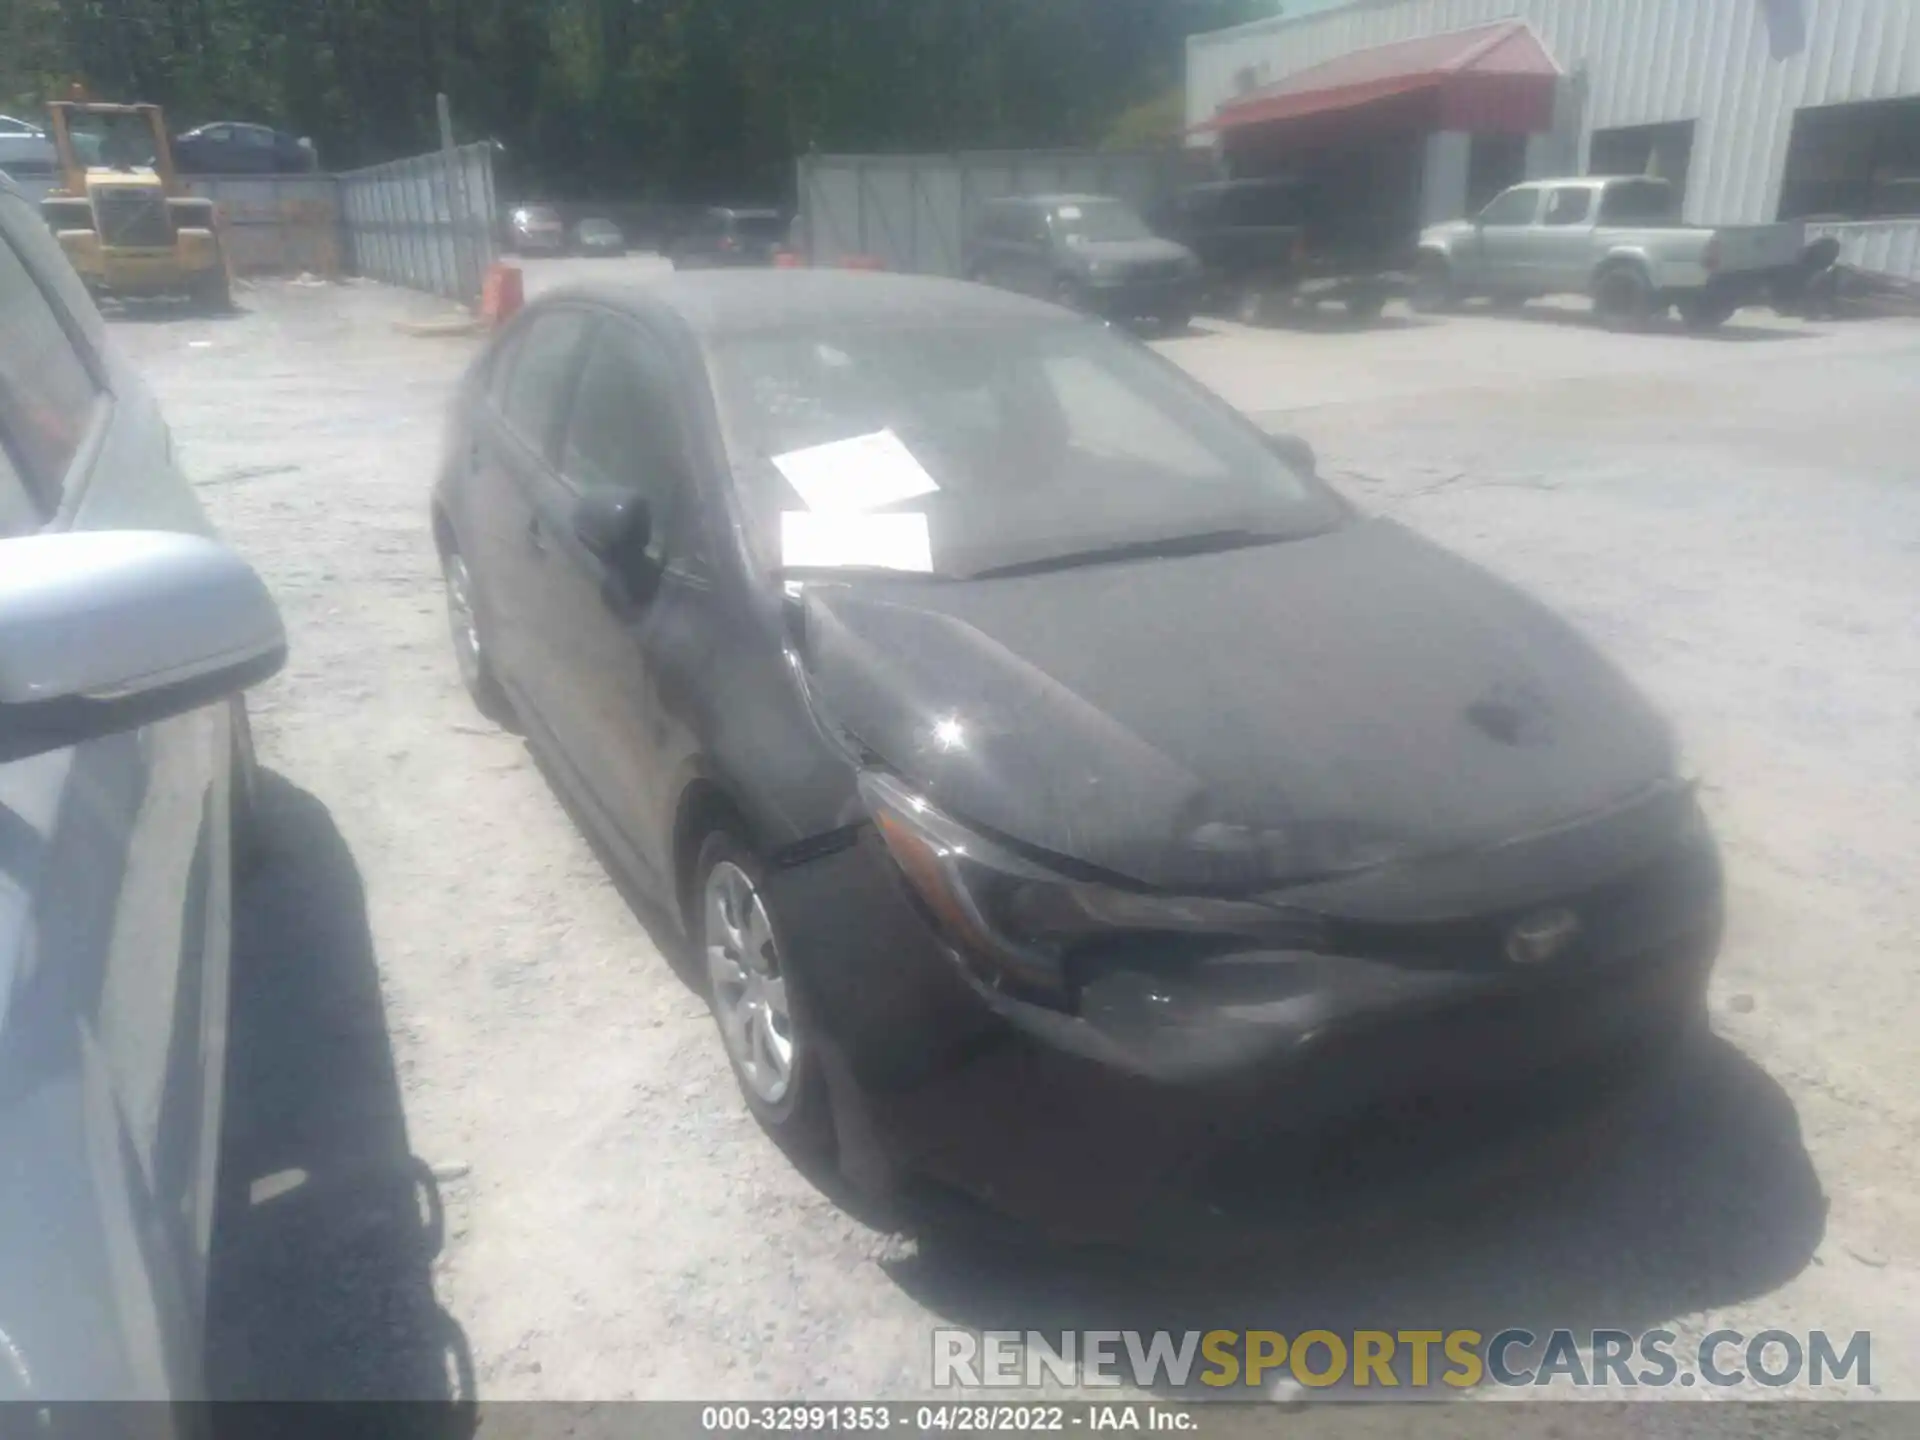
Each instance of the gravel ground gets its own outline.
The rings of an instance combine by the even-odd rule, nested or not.
[[[1713,992],[1715,1038],[1660,1103],[1637,1102],[1589,1153],[1499,1186],[1470,1212],[1374,1236],[1368,1245],[1216,1274],[888,1231],[809,1183],[747,1119],[704,1010],[603,871],[520,744],[480,722],[460,692],[447,644],[425,509],[447,389],[476,342],[401,334],[395,322],[436,314],[433,302],[368,285],[261,284],[232,319],[128,318],[117,330],[158,391],[212,516],[269,579],[291,631],[290,667],[254,697],[272,849],[241,903],[227,1206],[215,1298],[214,1383],[231,1396],[902,1397],[927,1390],[931,1327],[1092,1328],[1573,1326],[1873,1330],[1876,1393],[1920,1399],[1920,1088],[1913,1042],[1920,841],[1920,327],[1738,325],[1719,338],[1602,335],[1564,312],[1265,333],[1210,323],[1162,348],[1264,423],[1301,432],[1345,490],[1534,589],[1582,624],[1677,716],[1693,745],[1730,864],[1731,932]],[[617,261],[532,266],[529,288],[623,270]]]

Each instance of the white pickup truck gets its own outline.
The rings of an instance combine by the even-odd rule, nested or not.
[[[1680,224],[1678,196],[1669,182],[1649,177],[1593,177],[1530,182],[1503,191],[1471,219],[1431,227],[1422,233],[1413,296],[1416,307],[1437,310],[1476,295],[1509,305],[1551,294],[1588,294],[1601,320],[1622,328],[1638,327],[1676,306],[1688,325],[1705,330],[1720,325],[1744,304],[1765,300],[1800,267],[1806,243],[1803,224],[1793,223],[1706,227]]]

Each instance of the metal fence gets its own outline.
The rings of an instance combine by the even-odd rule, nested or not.
[[[495,258],[495,204],[490,145],[477,143],[340,174],[337,178],[340,227],[347,246],[349,268],[356,274],[471,304],[479,298],[484,274]]]
[[[799,158],[797,170],[801,243],[816,264],[832,264],[849,255],[877,256],[889,269],[950,276],[962,274],[964,244],[980,204],[1000,195],[1075,192],[1115,195],[1144,209],[1176,187],[1192,160],[1178,152],[1124,153],[1085,151],[1043,151],[900,155],[806,155]]]
[[[329,278],[340,274],[341,259],[335,176],[324,174],[295,175],[183,176],[180,183],[185,193],[212,199],[216,204],[227,263],[235,274],[312,272]],[[15,177],[29,200],[37,204],[58,182],[51,176]]]

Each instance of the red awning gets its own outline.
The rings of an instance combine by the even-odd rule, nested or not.
[[[1525,135],[1552,128],[1555,84],[1562,72],[1525,20],[1512,21],[1361,50],[1309,68],[1221,105],[1212,119],[1191,127],[1196,131],[1222,131],[1353,110],[1404,97],[1420,97],[1430,103],[1430,122],[1436,129]]]

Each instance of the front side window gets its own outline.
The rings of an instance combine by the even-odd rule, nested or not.
[[[90,425],[100,392],[49,298],[7,238],[0,231],[0,431],[15,471],[38,492],[47,511],[57,507],[64,481]],[[8,209],[22,208],[7,200]]]
[[[671,379],[665,366],[644,337],[622,322],[602,324],[584,361],[570,408],[560,467],[563,477],[578,490],[639,495],[646,500],[654,523],[647,553],[657,562],[664,558],[667,538],[676,511],[683,467],[681,433],[673,411]]]
[[[559,409],[574,367],[588,318],[581,311],[554,310],[532,317],[515,344],[505,379],[505,399],[501,410],[507,425],[531,448],[546,455],[559,417]]]
[[[1538,208],[1540,190],[1528,186],[1509,190],[1496,197],[1481,212],[1479,218],[1482,224],[1492,226],[1507,226],[1526,225],[1532,223]]]
[[[882,508],[924,514],[935,573],[955,579],[1115,548],[1227,535],[1291,538],[1329,528],[1343,517],[1339,502],[1317,481],[1290,469],[1247,422],[1151,353],[1092,324],[1044,321],[987,324],[912,324],[740,335],[715,342],[711,363],[736,485],[752,539],[773,568],[781,568],[782,512],[811,508],[778,462],[790,452],[866,436],[903,447],[925,480],[910,497]],[[891,484],[900,473],[899,450],[893,450]]]

